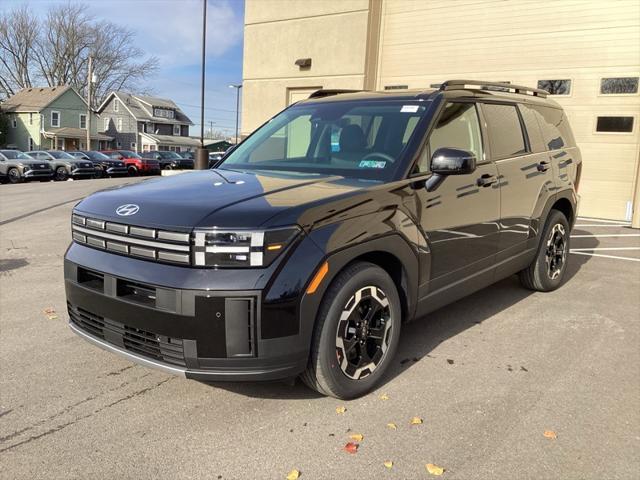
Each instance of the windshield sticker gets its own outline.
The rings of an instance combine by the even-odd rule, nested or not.
[[[401,109],[401,113],[415,113],[418,111],[419,107],[419,105],[403,105]]]
[[[386,161],[362,160],[359,164],[359,168],[369,168],[384,169],[386,165]]]

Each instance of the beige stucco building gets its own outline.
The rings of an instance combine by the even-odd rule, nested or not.
[[[583,154],[584,164],[580,193],[582,197],[581,215],[629,221],[633,214],[635,226],[640,226],[639,152],[640,148],[640,95],[638,89],[640,70],[640,4],[635,0],[602,2],[594,0],[557,1],[375,0],[246,0],[243,85],[242,134],[246,135],[283,108],[319,88],[378,89],[428,88],[432,84],[455,78],[483,79],[535,86],[550,87],[543,81],[554,80],[560,94],[553,97],[566,109]],[[300,59],[310,59],[311,66],[295,65]]]

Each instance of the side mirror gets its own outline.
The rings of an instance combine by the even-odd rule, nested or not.
[[[425,185],[426,190],[430,192],[437,189],[447,176],[452,175],[461,175],[473,173],[476,168],[476,158],[474,153],[465,150],[453,148],[439,148],[433,154],[431,160],[431,171],[433,174],[427,181]]]
[[[439,148],[433,153],[431,160],[431,172],[440,175],[460,175],[473,173],[476,168],[476,159],[475,154],[469,151],[453,148]]]

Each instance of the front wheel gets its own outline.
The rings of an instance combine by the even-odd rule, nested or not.
[[[383,376],[394,356],[398,346],[402,314],[399,296],[394,282],[384,270],[372,263],[358,262],[349,266],[338,275],[327,291],[321,304],[316,322],[310,359],[307,369],[301,377],[305,383],[322,394],[342,399],[348,399],[358,397],[373,389]]]
[[[18,169],[16,168],[11,168],[7,173],[8,179],[10,183],[14,184],[21,183],[23,180]]]
[[[68,175],[67,171],[65,167],[58,167],[55,172],[54,180],[57,181],[63,181],[67,180],[68,176]]]
[[[129,166],[128,169],[128,175],[131,177],[135,177],[139,175],[138,169],[134,166]]]
[[[520,282],[528,289],[544,292],[555,290],[562,284],[566,271],[570,246],[570,229],[568,221],[564,214],[557,210],[551,210],[546,222],[536,256],[531,264],[519,273]]]

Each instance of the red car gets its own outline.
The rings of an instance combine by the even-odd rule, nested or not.
[[[123,160],[128,170],[129,176],[148,175],[159,175],[161,171],[160,163],[156,160],[144,158],[132,151],[126,150],[107,150],[101,152],[113,159]]]

